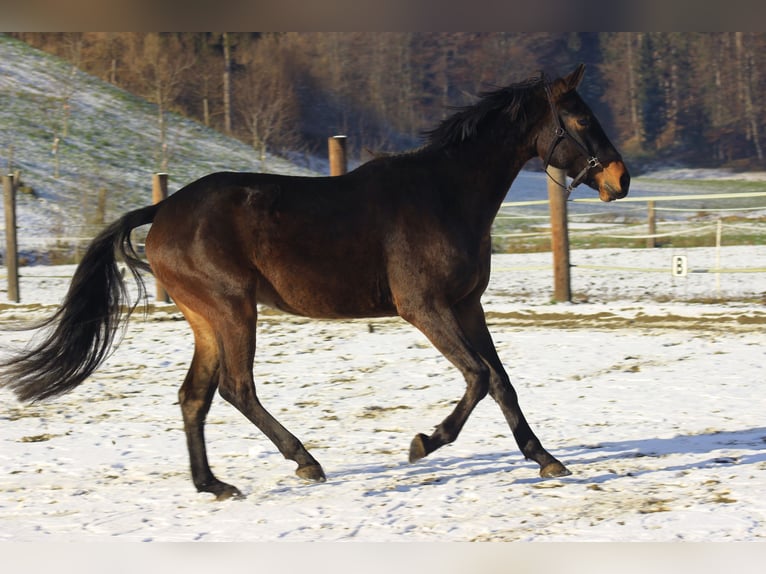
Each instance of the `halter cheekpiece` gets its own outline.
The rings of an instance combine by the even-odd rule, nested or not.
[[[556,125],[553,132],[555,136],[546,154],[544,162],[544,171],[548,177],[567,192],[567,199],[574,188],[582,183],[590,170],[602,166],[601,162],[592,152],[589,145],[588,145],[566,129],[560,117],[551,92],[551,85],[543,74],[542,79],[553,118]],[[586,165],[573,179],[567,186],[563,185],[549,174],[547,169],[550,164],[550,160],[555,149],[565,138],[568,138],[576,144],[588,158]]]

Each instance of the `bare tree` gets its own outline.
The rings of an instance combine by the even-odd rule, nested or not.
[[[738,74],[737,79],[744,108],[744,119],[747,132],[754,145],[757,157],[759,161],[764,159],[763,151],[761,146],[754,91],[752,87],[754,83],[753,78],[755,71],[753,52],[743,32],[734,32],[737,57],[737,68]]]
[[[148,100],[157,105],[157,113],[159,133],[158,150],[158,168],[162,171],[168,171],[169,149],[167,138],[167,126],[166,115],[183,89],[185,72],[191,68],[195,59],[194,53],[186,49],[180,37],[163,33],[150,33],[135,37],[130,48],[133,52],[133,57],[129,59],[129,65],[137,78],[143,94]]]
[[[298,102],[285,67],[285,54],[280,48],[278,36],[266,35],[254,43],[242,47],[240,55],[245,70],[235,78],[236,107],[249,137],[252,147],[258,151],[262,169],[264,169],[267,148],[277,146],[284,148],[294,148],[299,146],[300,136],[298,125]]]
[[[222,44],[224,61],[223,80],[223,95],[224,117],[224,129],[226,134],[230,135],[232,130],[231,115],[231,107],[232,93],[231,89],[232,61],[230,40],[228,32],[222,33]]]

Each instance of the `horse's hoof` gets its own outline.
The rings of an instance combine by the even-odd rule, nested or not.
[[[244,499],[245,497],[236,487],[221,481],[214,477],[209,481],[201,484],[199,483],[195,483],[198,492],[207,492],[215,495],[217,501],[223,501],[229,499]]]
[[[428,437],[421,433],[420,433],[415,436],[410,445],[409,458],[409,462],[413,463],[425,457],[429,453],[427,446]]]
[[[224,490],[216,495],[216,501],[224,501],[229,499],[236,500],[243,500],[247,497],[241,493],[237,488],[232,486],[229,488]]]
[[[312,464],[299,467],[296,471],[296,475],[305,480],[316,482],[326,482],[326,477],[323,470],[319,464]]]
[[[571,473],[564,465],[557,461],[555,461],[547,465],[540,470],[540,476],[544,478],[555,478],[567,476],[571,475]]]
[[[217,501],[224,501],[230,499],[241,500],[247,498],[235,487],[217,480],[214,484],[206,486],[198,490],[209,492],[215,495]]]

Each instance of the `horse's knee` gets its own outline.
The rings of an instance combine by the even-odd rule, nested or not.
[[[519,400],[516,392],[509,379],[493,372],[489,382],[489,394],[494,400],[502,404],[515,403]]]
[[[240,381],[228,379],[221,381],[218,390],[220,396],[229,403],[237,407],[250,404],[257,401],[255,390],[252,381]]]
[[[478,402],[485,398],[491,390],[491,374],[489,369],[486,365],[482,364],[472,376],[466,377],[468,384],[468,393],[472,394],[475,402]]]

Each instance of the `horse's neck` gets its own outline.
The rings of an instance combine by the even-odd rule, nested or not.
[[[454,164],[457,157],[446,153],[444,160],[447,166],[447,173],[458,174],[453,178],[454,189],[465,212],[465,216],[473,220],[473,226],[489,229],[511,185],[524,165],[535,156],[532,146],[525,140],[520,144],[513,145],[478,140],[471,143],[464,143],[467,147],[459,153],[459,166],[456,170]]]

